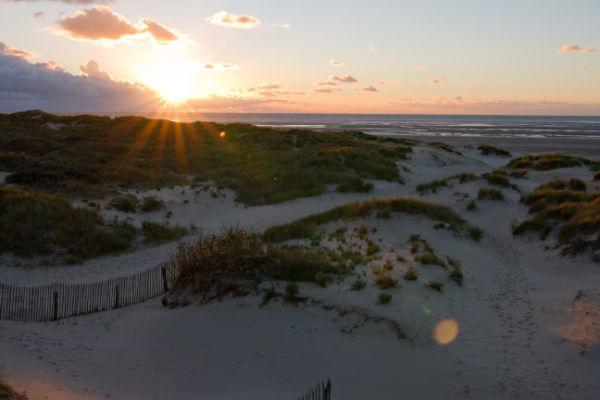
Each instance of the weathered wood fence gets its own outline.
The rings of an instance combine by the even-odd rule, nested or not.
[[[53,284],[41,286],[22,287],[0,283],[0,320],[31,322],[54,321],[70,317],[124,307],[141,302],[165,293],[171,288],[176,278],[175,266],[171,263],[167,262],[130,276],[117,277],[104,281],[88,283],[60,284]]]
[[[306,394],[298,398],[298,400],[331,400],[332,386],[330,381],[328,378],[327,382],[321,382],[313,388],[309,390]]]

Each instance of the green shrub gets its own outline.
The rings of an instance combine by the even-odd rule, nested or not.
[[[386,274],[379,274],[375,277],[375,281],[376,285],[382,289],[389,289],[397,287],[398,283],[398,281],[390,275]]]
[[[511,153],[510,152],[490,145],[484,144],[478,146],[478,148],[483,155],[493,155],[501,157],[510,157]]]
[[[284,300],[287,302],[295,302],[298,300],[299,288],[297,283],[295,282],[290,282],[286,285],[285,289]]]
[[[152,196],[147,196],[142,199],[141,210],[146,213],[158,211],[165,208],[165,204],[163,201],[156,198]]]
[[[491,188],[481,188],[478,193],[478,200],[482,201],[486,200],[493,201],[500,201],[504,200],[504,196],[502,192],[499,190]]]
[[[568,183],[561,180],[554,180],[541,185],[532,192],[522,197],[521,202],[529,207],[531,218],[513,226],[513,235],[520,235],[530,232],[537,232],[543,241],[558,226],[557,245],[563,247],[563,254],[577,254],[589,248],[596,248],[600,234],[600,193],[588,193],[584,191],[585,187],[582,181],[572,180]]]
[[[438,292],[442,292],[444,287],[444,284],[436,281],[430,281],[427,286],[431,289]]]
[[[462,270],[462,265],[459,261],[454,259],[450,257],[447,257],[448,265],[449,263],[451,270],[450,268],[449,278],[453,281],[459,286],[463,286],[464,280],[464,276]]]
[[[471,200],[467,205],[467,210],[469,211],[473,211],[477,210],[477,202],[475,200]]]
[[[136,229],[130,224],[116,220],[108,223],[94,210],[87,208],[74,208],[65,197],[33,192],[12,188],[0,187],[0,252],[10,252],[20,256],[49,255],[63,255],[73,261],[91,258],[105,254],[121,252],[128,249],[136,235]]]
[[[378,300],[377,302],[382,305],[390,303],[392,299],[392,294],[385,292],[380,292],[378,296]]]
[[[137,208],[139,204],[139,200],[136,196],[131,194],[127,194],[113,198],[109,203],[110,207],[119,211],[127,213],[135,213]]]
[[[271,280],[301,282],[315,282],[319,273],[334,275],[344,274],[349,270],[336,265],[327,252],[296,246],[276,246],[264,244],[259,235],[246,232],[242,229],[230,229],[219,233],[200,238],[192,244],[180,246],[173,260],[177,271],[177,279],[172,290],[165,298],[164,303],[169,306],[185,305],[191,303],[190,296],[203,303],[221,299],[227,296],[244,296],[254,291],[261,282]]]
[[[355,291],[359,291],[364,289],[366,287],[366,283],[362,280],[359,278],[352,284],[351,289],[351,290]]]
[[[163,243],[179,239],[184,236],[190,233],[188,228],[178,225],[163,224],[149,221],[144,221],[142,224],[142,231],[148,243]]]
[[[416,281],[418,278],[418,273],[415,267],[411,266],[405,271],[405,272],[403,276],[404,279],[408,281]]]
[[[484,174],[483,176],[486,181],[491,184],[494,184],[507,187],[510,186],[510,182],[508,178],[507,174],[501,171],[492,171],[494,172]]]

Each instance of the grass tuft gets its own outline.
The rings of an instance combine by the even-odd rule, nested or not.
[[[558,153],[547,153],[549,154],[534,155],[530,155],[514,159],[508,163],[507,168],[522,169],[529,168],[539,170],[548,170],[571,167],[586,166],[593,166],[598,164],[581,157],[566,155]]]
[[[389,304],[391,301],[393,296],[392,295],[392,294],[385,292],[380,292],[378,296],[378,300],[377,303],[381,305]]]
[[[492,155],[502,157],[511,157],[511,153],[509,151],[489,145],[485,144],[483,144],[478,146],[478,148],[483,155]]]
[[[500,201],[504,200],[504,196],[502,192],[499,190],[492,188],[481,188],[478,193],[478,200],[483,201],[487,200],[490,201]]]

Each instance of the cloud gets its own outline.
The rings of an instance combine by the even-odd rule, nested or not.
[[[0,42],[0,54],[3,55],[26,59],[34,55],[32,53],[25,50],[16,49],[9,46],[2,42]]]
[[[316,83],[316,85],[321,86],[337,86],[337,84],[336,82],[328,81],[320,81]]]
[[[340,60],[334,59],[333,58],[330,62],[330,65],[337,67],[342,67],[344,66],[344,62]]]
[[[386,84],[395,85],[400,85],[404,82],[402,80],[396,79],[384,79],[382,78],[377,80],[377,84],[382,85],[388,85]]]
[[[317,88],[313,90],[315,91],[313,92],[320,93],[331,93],[343,91],[339,88]]]
[[[31,15],[35,18],[40,18],[44,16],[45,14],[44,12],[40,11],[34,13]]]
[[[77,11],[74,15],[63,17],[56,26],[51,29],[56,33],[61,34],[76,40],[84,40],[96,42],[114,42],[123,39],[141,37],[147,34],[159,44],[166,44],[174,42],[178,40],[179,36],[175,33],[151,19],[142,19],[136,24],[132,23],[123,16],[117,13],[113,12],[111,8],[104,6],[95,6],[91,8]]]
[[[599,52],[600,50],[599,48],[569,44],[564,44],[566,45],[561,46],[559,50],[559,53],[563,54],[576,53],[592,53]]]
[[[238,15],[232,14],[226,11],[221,11],[207,18],[210,23],[221,26],[232,28],[236,28],[249,29],[258,27],[261,25],[261,21],[257,18],[252,16],[246,15]]]
[[[100,69],[99,64],[95,60],[91,60],[85,65],[80,66],[80,71],[84,73],[88,77],[100,79],[112,80],[112,77],[106,72]]]
[[[239,65],[235,64],[225,63],[206,63],[202,66],[205,70],[221,72],[227,71],[231,71],[239,69]]]
[[[39,63],[34,64],[21,57],[2,53],[0,55],[0,110],[6,112],[33,109],[43,109],[50,112],[66,112],[70,113],[83,112],[101,113],[121,111],[126,112],[139,112],[158,108],[161,103],[159,96],[153,91],[142,85],[132,83],[115,81],[97,67],[89,63],[83,67],[89,75],[77,76],[67,72],[53,62]],[[100,75],[104,79],[97,79]],[[93,76],[94,70],[97,75]]]
[[[433,77],[429,78],[429,83],[434,84],[438,84],[443,82],[446,81],[446,78],[442,76],[435,76],[437,77]]]
[[[378,89],[372,86],[366,86],[368,87],[354,88],[355,93],[356,92],[378,92]]]
[[[335,75],[330,77],[330,81],[345,83],[354,83],[358,82],[358,79],[351,75],[339,76],[335,76]]]
[[[105,4],[113,2],[115,0],[3,0],[1,1],[8,2],[32,2],[51,1],[60,2],[68,4]]]
[[[413,68],[415,70],[418,72],[423,72],[427,69],[423,66],[419,65],[414,65]]]
[[[286,30],[291,28],[291,26],[289,23],[283,22],[276,22],[272,24],[273,26],[273,27],[277,28],[286,29]]]

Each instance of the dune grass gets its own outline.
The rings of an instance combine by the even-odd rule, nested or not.
[[[507,164],[507,168],[520,169],[525,169],[527,168],[539,170],[550,170],[562,168],[583,166],[587,166],[591,167],[598,166],[598,162],[593,162],[585,158],[557,153],[546,153],[548,154],[530,155],[514,159]]]
[[[216,186],[231,188],[239,201],[253,205],[276,203],[291,199],[322,194],[330,184],[342,192],[353,191],[363,192],[372,189],[369,179],[401,181],[396,161],[408,159],[413,141],[396,138],[385,138],[354,132],[316,132],[296,129],[284,131],[241,124],[221,124],[205,122],[183,123],[138,117],[56,116],[37,111],[0,115],[0,169],[9,171],[8,182],[35,188],[88,196],[101,196],[121,187],[145,189],[212,181]],[[61,129],[53,129],[47,123],[61,124]]]
[[[504,200],[504,195],[500,190],[492,188],[481,188],[478,193],[478,200],[483,201],[500,201]]]
[[[484,155],[492,155],[500,157],[511,157],[511,153],[508,151],[500,148],[485,144],[483,144],[478,146],[478,150]]]
[[[119,221],[105,221],[95,210],[73,207],[67,199],[63,197],[13,188],[0,187],[0,252],[9,252],[21,256],[36,256],[55,255],[67,257],[71,260],[86,259],[106,254],[122,252],[128,249],[136,235],[136,228],[129,224]]]
[[[259,235],[238,228],[225,230],[219,233],[200,238],[193,244],[180,246],[173,259],[177,270],[178,277],[173,289],[164,299],[164,304],[172,307],[184,305],[194,302],[206,303],[215,300],[220,300],[227,296],[245,296],[258,289],[259,283],[271,280],[293,282],[308,282],[319,283],[323,274],[334,276],[347,273],[350,268],[340,265],[329,251],[312,249],[299,246],[285,246],[266,244]]]
[[[141,229],[147,243],[156,244],[166,243],[172,241],[182,238],[190,233],[190,229],[179,225],[174,225],[164,224],[148,221],[142,221],[142,229]]]
[[[513,226],[513,235],[522,235],[528,232],[537,232],[543,241],[554,231],[558,227],[556,246],[563,247],[563,253],[575,255],[584,251],[589,248],[594,249],[600,249],[600,193],[587,193],[583,182],[573,179],[568,181],[555,179],[545,184],[541,185],[532,192],[522,197],[521,202],[529,207],[532,218]]]
[[[446,187],[447,188],[451,188],[455,182],[461,183],[461,184],[475,180],[478,177],[473,173],[460,173],[462,174],[453,175],[445,178],[424,183],[418,185],[416,189],[418,194],[423,195],[431,193],[437,193],[438,189]]]
[[[290,223],[272,227],[266,230],[263,235],[264,239],[269,242],[282,242],[295,239],[309,239],[318,236],[317,228],[321,225],[334,221],[368,217],[375,211],[386,210],[392,213],[402,213],[422,216],[438,222],[446,223],[450,230],[459,233],[466,233],[471,234],[475,228],[471,226],[451,209],[447,207],[433,203],[406,197],[399,197],[388,199],[377,199],[347,204],[322,213],[313,215]]]

